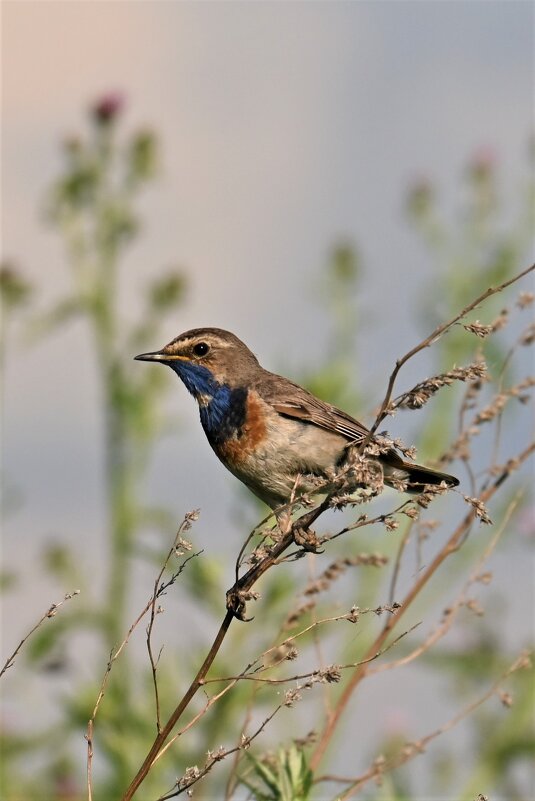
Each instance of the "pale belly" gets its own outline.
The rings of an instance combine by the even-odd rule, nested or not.
[[[310,424],[288,418],[279,417],[275,424],[268,422],[265,437],[250,450],[240,448],[238,441],[229,443],[214,450],[226,467],[258,497],[273,508],[287,502],[297,487],[297,493],[301,494],[317,490],[318,479],[327,480],[335,474],[340,461],[344,457],[347,441],[345,437]]]

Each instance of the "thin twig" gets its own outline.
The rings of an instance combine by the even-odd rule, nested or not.
[[[395,617],[389,619],[381,632],[370,647],[368,654],[371,655],[382,648],[383,644],[403,615],[408,610],[415,599],[448,556],[458,550],[459,545],[476,518],[476,509],[471,509],[454,531],[448,540],[428,566],[419,576],[403,600],[399,612]],[[355,668],[354,673],[341,695],[331,715],[326,721],[324,729],[312,757],[310,765],[312,770],[316,770],[333,736],[338,723],[353,693],[366,674],[366,667]],[[535,442],[531,444],[506,465],[501,473],[490,486],[483,491],[479,499],[484,503],[488,502],[508,477],[524,462],[528,459],[535,450]]]
[[[232,767],[229,773],[225,789],[225,797],[224,801],[231,801],[238,782],[237,773],[243,751],[239,750],[235,752]],[[245,734],[252,718],[253,704],[260,688],[258,686],[254,686],[248,703],[240,734],[240,741],[243,741],[246,736]]]
[[[161,648],[156,660],[154,657],[152,647],[152,633],[157,612],[156,602],[176,580],[190,560],[202,552],[198,552],[185,559],[178,569],[167,582],[160,584],[161,580],[169,562],[182,542],[182,535],[189,527],[198,514],[197,510],[196,512],[186,515],[178,529],[172,545],[154,582],[152,598],[150,602],[150,618],[146,633],[146,644],[150,662],[155,699],[156,719],[157,732],[161,731],[161,719],[159,695],[157,676],[157,667],[161,654]]]
[[[194,769],[190,777],[187,773],[178,783],[178,788],[159,798],[158,801],[163,801],[181,794],[206,775],[215,764],[233,753],[237,754],[249,747],[251,742],[259,735],[282,707],[292,705],[286,701],[277,705],[273,712],[264,720],[254,734],[247,736],[242,733],[239,745],[229,749],[220,748],[215,754],[209,756],[208,760],[203,769]],[[336,676],[333,668],[341,670],[350,668],[363,663],[352,663],[347,665],[332,666],[324,671],[319,670],[282,680],[259,679],[271,684],[281,684],[290,681],[306,680],[305,685],[299,685],[286,693],[298,694],[299,690],[308,689],[314,684],[332,680],[326,677],[327,673]],[[211,681],[228,681],[232,682],[219,693],[209,699],[208,703],[182,731],[177,733],[162,749],[157,755],[154,762],[161,757],[174,741],[187,730],[223,695],[241,679],[252,677],[244,675]],[[396,637],[383,651],[365,660],[369,663],[393,647],[407,634],[420,624],[416,624],[412,628]]]
[[[251,742],[260,735],[263,730],[283,707],[288,706],[288,703],[280,703],[268,717],[264,720],[253,734],[246,737],[242,737],[240,743],[232,748],[228,749],[221,748],[213,754],[209,754],[208,761],[202,769],[194,771],[193,775],[189,778],[184,778],[178,782],[178,788],[165,795],[159,797],[156,801],[166,801],[187,791],[210,771],[216,763],[235,753],[249,748]]]
[[[149,610],[154,608],[154,604],[157,598],[164,594],[168,587],[173,584],[184,569],[189,561],[198,556],[201,552],[194,553],[182,562],[179,568],[168,581],[157,587],[171,556],[174,552],[183,532],[188,529],[197,512],[186,514],[174,538],[173,545],[156,580],[154,593],[132,624],[123,640],[117,649],[111,652],[108,661],[92,713],[88,723],[86,736],[87,744],[87,783],[88,801],[92,800],[92,791],[91,778],[93,751],[93,738],[94,724],[99,708],[104,696],[114,663],[119,657],[127,645],[132,634]]]
[[[429,734],[413,742],[406,743],[399,753],[390,759],[377,759],[367,772],[352,781],[351,785],[338,797],[337,801],[345,801],[353,796],[371,780],[376,779],[411,760],[424,752],[430,742],[453,728],[460,722],[471,714],[480,706],[497,693],[504,681],[518,670],[527,668],[531,665],[529,653],[522,653],[510,666],[492,685],[484,694],[458,712],[453,718]],[[320,780],[325,780],[325,776]]]
[[[367,518],[365,514],[359,518],[355,522],[344,527],[334,534],[324,537],[321,541],[322,543],[329,542],[349,532],[354,531],[362,527],[379,523],[383,523],[394,515],[399,513],[408,505],[413,502],[409,499],[400,504],[394,509],[388,512],[380,514],[373,518]]]
[[[252,588],[265,572],[279,563],[300,532],[307,531],[317,518],[329,508],[335,493],[331,493],[322,503],[290,524],[289,519],[287,527],[280,527],[280,536],[260,559],[243,576],[239,577],[241,562],[250,538],[244,544],[236,562],[236,582],[227,595],[227,611],[208,653],[191,684],[167,722],[158,733],[140,768],[123,796],[121,801],[130,801],[150,770],[154,762],[164,751],[167,740],[192,699],[207,680],[206,676],[226,636],[234,618],[245,620],[245,603],[253,597]],[[533,270],[534,265],[497,287],[487,290],[449,322],[440,326],[428,337],[397,361],[389,380],[386,394],[374,424],[369,434],[360,445],[361,453],[368,444],[387,412],[397,376],[402,366],[417,353],[430,345],[485,299],[501,291]],[[361,664],[354,669],[353,675],[329,719],[313,758],[313,769],[321,758],[350,695],[366,671],[366,662],[376,658],[376,654],[382,652],[386,641],[397,623],[390,620],[376,639]],[[447,556],[457,549],[463,536],[481,512],[477,507],[473,507],[429,566],[419,577],[407,595],[400,613],[404,612]],[[532,446],[508,463],[499,477],[482,494],[479,500],[483,502],[489,499],[508,476],[527,456],[534,447]],[[170,795],[162,796],[162,801],[184,791],[202,776],[198,775]],[[341,530],[336,536],[363,525],[363,520]],[[206,773],[218,759],[214,759],[201,775]],[[286,507],[294,508],[294,498]]]
[[[282,679],[272,679],[258,678],[260,674],[273,669],[288,660],[286,656],[282,656],[280,660],[266,664],[262,663],[259,667],[254,667],[272,652],[287,648],[298,639],[311,632],[330,623],[342,621],[356,623],[363,614],[372,613],[378,616],[384,612],[396,614],[400,606],[396,604],[392,606],[382,606],[375,608],[353,608],[348,613],[316,620],[278,644],[272,646],[264,651],[237,676],[230,676],[216,677],[203,681],[205,685],[213,683],[232,681],[238,681],[243,679],[276,684],[280,684],[310,676],[319,672],[318,668],[305,674],[292,676]],[[345,669],[357,663],[337,667]],[[374,659],[381,655],[384,651],[374,654]],[[409,632],[405,632],[402,636]]]
[[[228,610],[225,615],[209,651],[191,684],[166,723],[156,737],[140,768],[122,797],[122,801],[130,801],[145,778],[163,746],[180,718],[192,699],[196,694],[202,683],[217,654],[235,616],[233,612]]]
[[[0,672],[0,677],[10,668],[13,666],[16,657],[22,647],[37,629],[48,619],[50,619],[56,616],[58,610],[63,604],[79,594],[81,590],[76,590],[71,593],[66,594],[62,600],[57,603],[52,604],[39,620],[23,638],[14,651],[8,658]]]
[[[397,582],[401,566],[402,559],[406,548],[409,542],[414,523],[414,519],[409,519],[405,532],[398,548],[391,579],[388,600],[389,604],[393,602],[395,595]]]
[[[378,665],[368,671],[368,676],[409,664],[424,653],[446,635],[452,627],[461,608],[468,604],[468,592],[474,583],[478,581],[482,567],[490,557],[508,525],[511,518],[517,508],[524,493],[520,491],[515,496],[509,505],[500,526],[477,561],[469,577],[456,600],[448,606],[442,621],[417,648],[407,655],[396,660]]]
[[[406,362],[418,353],[433,344],[445,333],[477,306],[488,298],[499,293],[512,284],[523,278],[535,269],[535,263],[510,279],[495,287],[490,287],[469,304],[458,314],[447,322],[440,325],[429,335],[397,361],[389,379],[387,390],[378,414],[369,434],[362,443],[361,448],[366,446],[387,414],[395,382],[401,369]]]
[[[317,662],[321,670],[328,663],[325,657],[322,641],[319,635],[319,630],[316,626],[312,632],[313,643]],[[316,568],[317,566],[316,554],[309,554],[307,561],[308,565],[309,584],[314,582],[317,578]],[[326,681],[323,691],[323,702],[326,714],[329,714],[331,708],[330,693],[330,687]],[[312,622],[315,624],[318,622],[317,609],[315,604],[311,609]]]
[[[390,643],[386,647],[365,659],[360,661],[337,665],[331,665],[324,669],[319,668],[303,673],[277,679],[261,677],[256,674],[241,674],[237,676],[224,677],[208,680],[204,683],[230,681],[237,682],[241,680],[246,680],[262,684],[275,685],[282,685],[290,682],[308,679],[316,680],[320,683],[324,683],[323,680],[325,675],[334,671],[343,671],[363,665],[367,664],[377,659],[396,645],[399,641],[418,627],[421,623],[417,623],[410,628],[399,635]],[[336,679],[331,682],[327,681],[327,683],[336,683]]]
[[[93,801],[92,765],[93,757],[93,720],[89,720],[88,729],[85,737],[87,741],[87,787],[88,801]]]
[[[195,725],[220,698],[227,694],[236,684],[238,679],[232,681],[225,687],[222,690],[210,697],[208,699],[204,707],[181,729],[172,736],[166,743],[158,753],[155,758],[153,764],[161,758],[174,743],[175,741]]]
[[[237,617],[242,620],[247,594],[256,582],[268,569],[274,565],[282,554],[295,541],[295,532],[301,528],[308,529],[319,516],[329,508],[330,498],[328,497],[317,507],[306,513],[293,522],[287,533],[271,548],[268,555],[241,577],[227,594],[228,608],[214,640],[206,657],[189,687],[168,720],[156,737],[141,766],[123,795],[121,801],[130,801],[145,778],[176,724],[201,686],[227,634],[233,619]]]

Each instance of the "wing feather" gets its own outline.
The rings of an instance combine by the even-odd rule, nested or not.
[[[333,406],[317,398],[300,386],[283,377],[268,373],[269,379],[262,382],[257,388],[261,397],[273,407],[279,414],[309,423],[346,437],[349,441],[360,443],[369,432],[367,428],[349,415]]]

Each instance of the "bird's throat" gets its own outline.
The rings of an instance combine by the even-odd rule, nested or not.
[[[247,396],[247,388],[232,388],[217,381],[210,370],[204,366],[184,361],[177,361],[171,365],[183,382],[188,390],[198,402],[201,422],[209,441],[213,444],[219,444],[229,438],[238,434],[245,421]]]

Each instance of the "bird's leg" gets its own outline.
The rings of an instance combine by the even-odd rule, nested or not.
[[[255,600],[259,597],[257,593],[244,589],[240,589],[240,580],[231,588],[226,592],[226,608],[233,614],[235,618],[244,622],[249,622],[254,618],[249,618],[245,617],[246,603],[249,600]]]
[[[330,498],[328,497],[317,507],[298,518],[274,545],[270,548],[267,554],[263,559],[248,570],[242,577],[238,578],[233,586],[226,593],[226,607],[238,620],[247,621],[251,619],[245,617],[246,601],[258,598],[258,594],[252,591],[252,587],[261,576],[278,561],[279,557],[294,543],[306,550],[311,550],[317,553],[320,542],[310,527],[319,516],[329,508]]]
[[[321,542],[315,533],[311,528],[307,528],[296,525],[293,529],[293,538],[296,545],[305,551],[315,553],[322,553],[324,549],[320,549]]]
[[[253,618],[245,618],[246,601],[255,600],[260,596],[252,588],[255,583],[278,559],[283,552],[291,545],[294,540],[292,531],[290,530],[271,548],[263,559],[248,570],[244,575],[237,579],[234,585],[227,591],[226,598],[226,605],[228,610],[232,612],[237,619],[244,621],[248,621]]]
[[[290,533],[295,544],[306,552],[319,553],[320,542],[315,533],[305,522],[301,525],[301,518],[292,522],[291,510],[285,510],[276,514],[279,530],[284,534]]]

